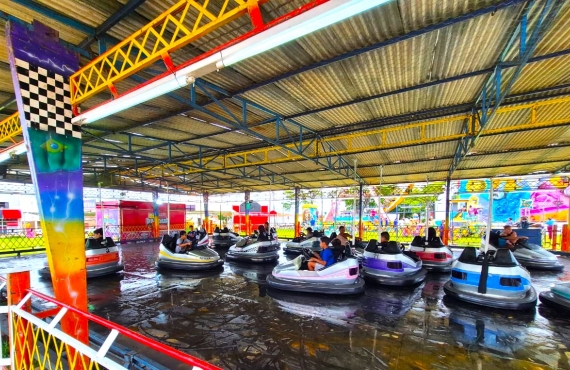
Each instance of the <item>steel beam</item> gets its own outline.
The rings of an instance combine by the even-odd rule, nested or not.
[[[351,101],[315,109],[288,116],[282,117],[282,120],[295,119],[306,115],[313,114],[362,102],[394,95],[451,82],[479,75],[489,74],[493,72],[495,68],[489,68],[427,83],[417,85]],[[188,109],[184,108],[158,118],[143,122],[137,122],[127,130],[132,130],[142,126],[146,126],[150,124],[159,122],[188,112]],[[530,58],[527,64],[546,60],[566,55],[570,55],[570,49],[566,49],[561,51],[551,53],[536,57]],[[355,129],[361,126],[370,124],[370,122],[357,123],[357,124],[338,127],[331,130],[324,131],[318,133],[324,136],[337,134],[341,131],[349,129]],[[450,110],[457,109],[463,112],[471,111],[472,103],[467,103],[452,107],[444,107],[443,110]],[[537,91],[531,93],[535,94],[549,92],[570,87],[570,83],[558,86],[544,89]],[[415,112],[403,115],[400,118],[405,121],[410,119],[417,120],[418,115],[431,112]],[[275,118],[270,119],[247,125],[252,128],[275,123]],[[207,138],[213,134],[194,137],[178,143],[186,145],[195,145],[186,142]],[[174,94],[166,94],[170,97],[184,104],[189,104],[188,100]],[[230,128],[231,129],[218,132],[217,134],[239,131],[238,127]],[[395,117],[390,117],[379,120],[374,120],[371,122],[388,122]],[[139,84],[145,81],[137,76],[132,76]],[[516,98],[529,93],[510,95],[508,98]],[[501,68],[513,68],[512,63],[508,63]],[[207,106],[207,104],[200,104],[201,108]],[[235,94],[229,96],[235,98]],[[438,109],[433,110],[434,114]],[[106,137],[109,135],[104,135],[101,137]]]
[[[321,61],[309,65],[293,71],[288,72],[262,82],[252,85],[247,88],[238,91],[233,95],[239,95],[247,92],[297,75],[309,71],[337,62],[365,53],[407,40],[416,37],[456,24],[487,14],[491,14],[511,6],[523,3],[528,0],[509,0],[473,11],[454,18],[448,19],[436,24],[428,26],[418,30],[413,31],[401,36],[396,37],[359,49],[355,50]]]
[[[298,70],[290,72],[270,80],[257,84],[251,86],[246,89],[238,91],[230,95],[231,98],[264,85],[276,82],[282,79],[290,77],[303,72],[317,68],[364,53],[384,47],[415,37],[474,18],[487,14],[490,14],[505,8],[522,3],[527,0],[509,0],[465,14],[461,16],[443,21],[437,24],[391,39],[329,59],[319,62]],[[187,110],[182,109],[165,116],[161,119],[167,119],[187,112]],[[452,77],[452,80],[471,77],[468,75],[463,75],[458,77]],[[301,114],[293,116],[284,118],[292,118],[299,117]],[[485,72],[478,71],[473,73],[477,75]],[[335,106],[320,109],[330,109],[335,108]],[[148,124],[153,122],[145,122],[140,125]],[[257,125],[264,124],[270,122],[264,122]],[[403,91],[397,91],[393,93],[399,93]],[[486,73],[490,73],[488,70]],[[255,125],[249,125],[252,127]],[[137,126],[131,127],[136,128]]]
[[[191,161],[184,161],[176,162],[190,167],[190,171],[180,171],[174,175],[178,175],[209,171],[221,171],[245,167],[285,163],[300,160],[320,160],[319,165],[326,159],[332,159],[328,166],[322,167],[328,169],[337,165],[334,159],[344,155],[353,154],[421,145],[453,141],[472,135],[480,136],[479,127],[475,127],[473,131],[442,136],[437,134],[443,130],[449,131],[449,126],[464,119],[475,119],[469,115],[457,115],[449,117],[409,124],[345,134],[313,140],[308,140],[295,144],[284,144],[280,146],[264,147],[259,149],[215,155],[200,155]],[[528,122],[512,126],[486,130],[482,136],[490,136],[523,131],[565,126],[570,125],[570,117],[562,117],[555,120],[537,121],[541,109],[556,106],[562,107],[570,104],[570,95],[564,97],[524,104],[520,103],[510,106],[501,107],[496,110],[496,114],[507,114],[515,112],[527,112],[530,118]],[[320,153],[319,148],[324,143],[341,148]],[[303,147],[304,156],[294,152]]]
[[[420,84],[383,93],[373,95],[345,102],[301,112],[287,117],[288,118],[296,118],[308,115],[352,105],[368,101],[404,93],[430,87],[461,80],[478,76],[490,74],[494,72],[496,68],[488,68],[442,79]],[[567,55],[570,55],[570,49],[566,49],[564,50],[532,58],[527,61],[527,64],[542,61]],[[511,63],[506,64],[500,63],[498,65],[501,70],[517,67]]]
[[[134,12],[136,8],[143,4],[147,0],[129,0],[123,7],[113,14],[108,18],[99,26],[95,29],[93,33],[86,37],[83,41],[79,43],[78,47],[83,48],[88,48],[90,44],[97,40],[101,36],[105,34],[114,26],[122,20],[132,12]],[[105,51],[100,48],[99,49],[99,54]]]
[[[104,54],[93,60],[70,77],[71,104],[75,106],[90,98],[140,70],[148,67],[161,58],[170,72],[175,72],[175,67],[169,54],[176,51],[203,36],[248,13],[251,6],[263,4],[269,0],[225,0],[219,10],[207,2],[202,4],[189,0],[182,0],[172,6],[143,27],[111,48]],[[113,66],[117,60],[125,60],[121,69],[111,68],[107,70],[108,66]],[[138,48],[138,52],[134,55],[129,53],[134,48]],[[168,37],[173,29],[174,37]]]
[[[230,93],[219,87],[204,81],[197,81],[191,86],[190,95],[190,105],[195,109],[231,126],[236,127],[242,132],[263,140],[280,148],[293,156],[297,156],[303,159],[310,159],[319,165],[348,178],[354,177],[356,181],[362,182],[358,175],[347,161],[341,156],[333,153],[335,149],[330,143],[326,141],[317,133],[297,122],[289,119],[285,120],[277,113],[267,108],[243,98],[234,98],[243,108],[243,117],[237,117],[222,104],[218,99],[214,97],[213,91],[230,97]],[[274,116],[276,128],[275,138],[266,136],[251,129],[247,124],[247,116],[254,108]],[[226,113],[229,118],[199,105],[196,100],[196,93],[197,89],[213,100]],[[280,141],[284,135],[293,144],[284,144]],[[303,135],[309,135],[310,139],[303,141]]]
[[[564,1],[560,0],[534,0],[529,2],[521,17],[515,30],[511,36],[507,45],[501,53],[495,70],[484,85],[481,92],[473,105],[473,118],[465,121],[463,132],[468,134],[459,140],[454,159],[449,171],[449,178],[459,166],[461,162],[473,147],[490,120],[494,117],[501,104],[511,90],[544,34],[553,24]],[[510,64],[515,70],[505,73],[501,65],[512,50],[513,45],[519,45],[517,56]],[[528,19],[532,20],[529,25]]]

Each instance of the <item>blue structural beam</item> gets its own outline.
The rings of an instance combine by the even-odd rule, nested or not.
[[[287,117],[288,118],[296,118],[307,115],[314,114],[333,109],[339,108],[372,100],[386,97],[421,89],[474,77],[493,73],[498,68],[502,70],[517,67],[512,63],[499,63],[497,67],[493,67],[449,77],[420,84],[383,93],[373,95],[345,102],[301,112]],[[570,49],[567,49],[555,52],[532,58],[527,61],[527,64],[542,61],[567,55],[570,55]]]
[[[520,19],[518,24],[509,41],[501,54],[494,71],[483,86],[482,90],[474,104],[472,111],[472,118],[465,123],[463,132],[472,134],[461,139],[457,147],[453,161],[447,176],[451,177],[455,170],[460,166],[461,162],[473,147],[477,139],[488,123],[494,116],[502,102],[511,90],[544,34],[552,25],[564,1],[560,0],[537,0],[529,2]],[[517,43],[519,44],[517,56],[509,65],[516,68],[507,74],[501,66],[508,54]],[[535,20],[529,24],[528,19]]]
[[[298,74],[318,68],[361,54],[385,47],[412,38],[478,17],[486,14],[490,14],[505,8],[522,3],[527,0],[508,0],[500,3],[473,11],[457,17],[449,19],[433,25],[381,42],[328,59],[310,65],[294,71],[289,72],[257,84],[252,85],[245,89],[230,94],[230,98],[260,87],[294,76]],[[492,69],[488,69],[455,77],[451,77],[448,81],[444,80],[432,82],[434,84],[420,85],[372,97],[370,99],[378,98],[438,84],[492,72]],[[311,111],[307,111],[296,115],[285,117],[285,119],[292,118],[297,118],[301,116],[325,110],[344,106],[360,102],[357,100],[315,110]],[[168,114],[160,119],[166,119],[188,112],[184,108]],[[267,122],[262,122],[249,126],[253,127],[269,123]],[[152,122],[143,122],[139,125],[145,125]],[[203,105],[213,102],[207,100]],[[363,102],[369,98],[363,98]]]
[[[237,97],[230,98],[230,93],[218,86],[203,80],[197,80],[190,88],[190,106],[198,111],[209,115],[219,121],[234,127],[243,132],[273,145],[278,146],[289,152],[314,162],[328,170],[341,175],[346,178],[353,178],[359,183],[364,182],[348,162],[340,155],[329,156],[326,152],[334,152],[335,148],[329,143],[324,141],[318,133],[291,119],[285,119],[277,113],[266,107],[243,98]],[[248,125],[248,116],[251,110],[260,110],[272,116],[275,124],[275,137],[269,137],[251,129]],[[196,99],[198,90],[209,98],[231,118],[227,118],[203,106],[199,105]],[[220,100],[215,97],[213,93],[217,93],[236,101],[242,108],[242,114],[239,118],[229,110]],[[315,142],[317,143],[318,155],[315,159],[307,151],[312,149]],[[286,143],[282,142],[281,134],[286,135]],[[292,142],[293,146],[285,144]],[[307,144],[303,140],[309,140]]]
[[[88,35],[87,38],[82,41],[80,45],[74,45],[61,40],[59,41],[67,47],[70,47],[81,55],[89,59],[93,59],[94,55],[88,48],[92,41],[99,37],[104,36],[103,42],[99,44],[99,53],[104,52],[101,48],[106,50],[106,41],[113,44],[117,44],[121,41],[111,36],[105,34],[106,31],[125,17],[131,11],[144,2],[143,0],[131,0],[118,12],[105,21],[101,26],[94,28],[82,22],[58,12],[46,6],[31,0],[11,0],[11,1],[52,19],[62,24]],[[7,15],[12,19],[22,22],[21,20]]]
[[[456,24],[487,14],[491,14],[497,11],[508,7],[526,2],[528,0],[508,0],[464,14],[460,16],[443,21],[408,33],[400,36],[396,37],[359,49],[354,50],[334,57],[317,62],[293,71],[287,72],[283,74],[250,86],[244,89],[238,91],[233,95],[239,95],[247,92],[279,81],[309,71],[337,62],[365,53],[378,49],[419,36]]]
[[[147,0],[129,0],[124,6],[104,21],[101,25],[96,28],[94,33],[90,35],[81,42],[79,43],[78,47],[82,48],[86,48],[93,42],[99,38],[112,28],[112,27],[118,23],[131,13],[138,7],[143,4]],[[100,54],[104,52],[106,48],[105,41],[105,36],[99,41],[104,41],[99,47],[99,52]]]

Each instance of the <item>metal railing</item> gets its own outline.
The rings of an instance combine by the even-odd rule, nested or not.
[[[449,245],[460,247],[474,246],[479,247],[482,237],[485,235],[486,225],[471,225],[469,226],[454,226],[450,228],[448,237]],[[383,230],[389,232],[392,240],[405,243],[411,242],[415,236],[425,236],[425,228],[421,225],[414,225],[396,226],[391,225],[383,227]],[[558,251],[563,251],[562,244],[562,235],[561,230],[553,230],[552,233],[543,230],[541,238],[541,245],[546,249]],[[294,236],[294,230],[291,226],[283,228],[278,227],[278,234],[281,239],[292,239]],[[365,229],[362,239],[366,241],[373,239],[378,239],[378,230]],[[443,227],[435,226],[438,236],[442,237],[444,232]],[[329,230],[325,230],[327,234],[330,234]]]
[[[41,228],[28,228],[24,229],[8,229],[0,230],[0,255],[17,255],[43,252],[46,248]],[[141,241],[147,241],[153,239],[151,226],[135,226],[105,225],[105,236],[111,237],[116,243],[125,243]],[[478,246],[487,228],[483,225],[470,226],[454,226],[450,228],[448,238],[450,245],[462,247],[467,246]],[[406,243],[411,242],[414,237],[426,235],[423,226],[408,225],[395,227],[390,225],[384,227],[384,231],[390,232],[392,240]],[[562,230],[558,229],[551,232],[543,230],[541,239],[542,245],[545,249],[550,249],[562,252]],[[295,236],[293,226],[283,227],[277,224],[278,234],[281,239],[291,239]],[[362,240],[378,239],[377,229],[365,229]],[[188,229],[185,224],[172,224],[169,228],[172,232]],[[93,237],[93,227],[85,231],[85,238]],[[161,225],[160,236],[167,234],[167,225]],[[439,236],[443,236],[443,227],[436,227]]]
[[[120,335],[132,341],[136,342],[138,346],[155,351],[163,356],[167,356],[169,362],[173,359],[193,370],[217,370],[221,368],[207,362],[97,316],[58,301],[50,296],[31,289],[25,289],[26,295],[16,304],[5,306],[0,306],[0,313],[8,316],[7,325],[0,326],[0,339],[8,333],[10,348],[9,357],[0,357],[0,369],[30,370],[59,369],[105,369],[114,370],[132,368],[121,358],[116,356],[110,350]],[[93,325],[98,325],[110,331],[104,339],[82,343],[71,335],[62,331],[59,325],[66,314],[74,314]],[[44,301],[55,307],[43,311],[33,312],[31,303],[32,299]],[[151,370],[156,367],[146,367]],[[0,288],[6,284],[2,283]]]
[[[28,253],[40,252],[45,251],[45,242],[43,236],[42,230],[38,228],[31,228],[19,229],[5,228],[0,230],[0,255]]]

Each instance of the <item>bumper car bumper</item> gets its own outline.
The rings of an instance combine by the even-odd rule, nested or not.
[[[212,242],[213,245],[217,247],[229,247],[235,244],[237,242],[234,240],[225,239],[219,240],[213,239]]]
[[[279,258],[278,252],[274,252],[264,253],[238,253],[226,252],[226,260],[233,261],[259,263],[273,262],[278,260]]]
[[[100,277],[109,275],[117,273],[124,270],[124,264],[111,264],[113,265],[108,265],[100,267],[88,267],[86,273],[87,279]],[[39,274],[42,279],[50,279],[51,277],[50,271],[48,267],[45,267],[39,270]]]
[[[419,284],[425,280],[427,274],[426,270],[422,268],[415,273],[402,276],[385,276],[379,275],[374,273],[374,270],[363,269],[362,274],[363,278],[367,281],[373,282],[377,284],[383,285],[396,286],[406,286]]]
[[[478,305],[500,309],[515,310],[525,310],[532,309],[536,306],[537,298],[536,290],[532,287],[529,289],[524,297],[516,299],[501,298],[494,296],[486,296],[481,294],[469,292],[456,288],[458,287],[449,280],[444,286],[444,290],[445,294],[459,300]]]
[[[364,292],[364,279],[358,278],[354,283],[348,284],[336,284],[329,282],[311,282],[295,280],[278,279],[271,274],[267,276],[267,282],[271,288],[299,292],[311,293],[328,294],[343,295],[358,294]]]
[[[178,270],[183,270],[194,271],[214,269],[218,267],[223,265],[224,261],[221,259],[216,261],[210,262],[187,262],[177,261],[165,259],[161,259],[156,262],[156,267],[159,268]]]
[[[428,262],[423,262],[423,268],[425,268],[428,272],[445,273],[451,272],[453,263],[453,261],[452,261],[447,264],[432,263]]]
[[[517,261],[523,266],[532,269],[543,270],[560,271],[564,269],[564,265],[563,265],[556,260],[550,260],[528,259],[518,258]]]
[[[549,307],[556,308],[561,308],[566,310],[570,310],[570,300],[561,297],[549,291],[539,293],[539,298],[541,303]]]

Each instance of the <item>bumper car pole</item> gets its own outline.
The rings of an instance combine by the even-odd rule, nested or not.
[[[489,266],[489,261],[488,248],[490,240],[490,235],[492,223],[492,217],[493,195],[493,180],[491,177],[490,181],[489,200],[489,207],[487,224],[486,229],[484,256],[483,264],[478,287],[478,292],[482,294],[487,294],[487,282]]]
[[[381,234],[383,231],[382,222],[382,218],[381,218],[383,210],[382,201],[382,189],[381,189],[383,181],[383,165],[381,165],[380,167],[379,165],[380,179],[379,183],[378,204],[378,238],[377,240],[381,241]],[[397,239],[397,234],[396,237]]]

